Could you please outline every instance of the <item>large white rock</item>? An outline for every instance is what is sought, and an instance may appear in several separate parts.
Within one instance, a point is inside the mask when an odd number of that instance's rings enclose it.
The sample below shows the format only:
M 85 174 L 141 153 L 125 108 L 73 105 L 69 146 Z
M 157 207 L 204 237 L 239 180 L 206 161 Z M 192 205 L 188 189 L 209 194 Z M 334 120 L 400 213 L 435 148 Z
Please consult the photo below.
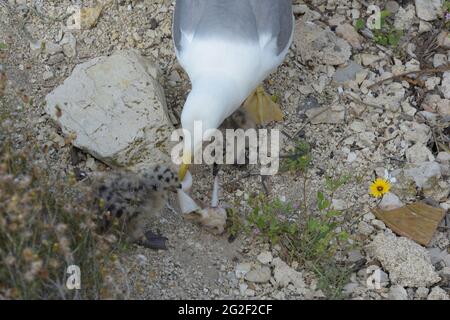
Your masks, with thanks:
M 173 129 L 168 113 L 164 93 L 157 79 L 158 75 L 158 69 L 153 62 L 134 51 L 120 51 L 108 57 L 104 56 L 92 59 L 75 67 L 72 73 L 62 84 L 47 95 L 45 109 L 59 124 L 65 134 L 76 134 L 74 145 L 84 150 L 100 160 L 110 165 L 131 167 L 166 162 L 170 160 L 169 139 Z
M 300 20 L 296 25 L 296 29 L 294 35 L 294 43 L 296 46 L 297 51 L 300 55 L 303 62 L 312 61 L 318 64 L 339 65 L 347 62 L 351 54 L 351 47 L 348 42 L 338 36 L 328 28 L 324 29 L 313 22 Z
M 397 284 L 404 287 L 427 287 L 442 280 L 436 272 L 432 264 L 429 256 L 426 250 L 412 240 L 402 237 L 397 237 L 394 235 L 388 235 L 381 233 L 374 238 L 373 242 L 366 246 L 366 253 L 380 261 L 384 269 L 389 272 L 390 279 L 393 284 Z

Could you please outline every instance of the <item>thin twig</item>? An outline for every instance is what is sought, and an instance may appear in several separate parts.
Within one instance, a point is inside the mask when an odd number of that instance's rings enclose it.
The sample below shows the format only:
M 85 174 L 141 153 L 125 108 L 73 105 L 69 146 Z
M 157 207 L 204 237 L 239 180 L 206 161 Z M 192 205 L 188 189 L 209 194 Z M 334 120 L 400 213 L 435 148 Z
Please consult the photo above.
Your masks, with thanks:
M 381 80 L 369 86 L 368 85 L 368 89 L 372 89 L 390 80 L 397 80 L 413 74 L 420 75 L 428 74 L 433 73 L 438 73 L 448 71 L 450 70 L 450 64 L 449 64 L 436 68 L 432 68 L 414 71 L 411 71 L 389 77 Z

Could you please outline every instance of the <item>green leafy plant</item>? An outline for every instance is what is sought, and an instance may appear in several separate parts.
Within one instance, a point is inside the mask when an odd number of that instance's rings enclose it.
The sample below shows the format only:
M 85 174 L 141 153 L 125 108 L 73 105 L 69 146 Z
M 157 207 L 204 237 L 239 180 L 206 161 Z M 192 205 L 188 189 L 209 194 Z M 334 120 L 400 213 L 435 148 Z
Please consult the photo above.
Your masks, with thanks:
M 355 25 L 356 30 L 361 30 L 365 28 L 365 24 L 366 24 L 365 20 L 361 18 L 360 18 L 356 20 Z
M 6 50 L 8 47 L 5 43 L 0 42 L 0 50 Z
M 318 191 L 316 195 L 316 205 L 315 209 L 309 207 L 304 211 L 304 206 L 283 202 L 278 199 L 270 200 L 264 196 L 258 196 L 248 200 L 251 210 L 247 217 L 247 223 L 248 229 L 253 231 L 258 236 L 274 244 L 279 243 L 285 250 L 287 260 L 296 260 L 319 277 L 319 286 L 331 298 L 338 298 L 347 280 L 350 273 L 347 266 L 338 265 L 334 259 L 335 255 L 350 250 L 349 233 L 343 229 L 344 213 L 332 208 L 332 198 L 335 192 L 349 181 L 349 176 L 342 176 L 334 179 L 326 178 L 326 192 Z
M 291 204 L 281 202 L 279 199 L 270 201 L 264 196 L 259 196 L 249 200 L 249 205 L 253 208 L 247 218 L 249 226 L 256 229 L 258 236 L 268 239 L 272 243 L 278 243 L 281 237 L 286 234 L 295 234 L 297 231 L 297 226 L 288 220 L 289 216 L 291 216 L 293 211 Z
M 381 28 L 373 30 L 374 34 L 374 41 L 379 44 L 385 46 L 389 45 L 395 47 L 398 45 L 403 35 L 403 30 L 399 30 L 394 28 L 386 19 L 391 13 L 384 9 L 381 13 Z
M 386 20 L 392 14 L 388 10 L 384 10 L 380 12 L 380 23 L 381 29 L 373 29 L 374 41 L 379 44 L 385 46 L 390 46 L 397 47 L 403 35 L 403 30 L 394 29 L 396 28 Z M 355 21 L 355 29 L 358 31 L 364 29 L 366 23 L 364 19 L 360 18 Z
M 310 155 L 311 147 L 307 142 L 302 140 L 298 140 L 295 145 L 294 149 L 287 156 L 283 156 L 284 160 L 281 165 L 281 172 L 296 172 L 301 171 L 299 172 L 305 173 L 310 165 L 311 163 L 311 153 Z
M 448 12 L 446 13 L 450 12 L 450 0 L 446 0 L 443 2 L 443 6 L 444 12 Z

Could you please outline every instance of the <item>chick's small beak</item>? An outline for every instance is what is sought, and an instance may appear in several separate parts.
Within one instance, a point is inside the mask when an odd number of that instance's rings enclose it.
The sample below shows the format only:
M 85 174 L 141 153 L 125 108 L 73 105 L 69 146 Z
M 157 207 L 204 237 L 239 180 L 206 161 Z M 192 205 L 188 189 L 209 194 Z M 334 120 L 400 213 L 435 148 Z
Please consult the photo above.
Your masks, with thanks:
M 191 154 L 189 153 L 184 153 L 183 156 L 182 163 L 179 169 L 178 176 L 180 181 L 183 181 L 185 177 L 191 163 Z

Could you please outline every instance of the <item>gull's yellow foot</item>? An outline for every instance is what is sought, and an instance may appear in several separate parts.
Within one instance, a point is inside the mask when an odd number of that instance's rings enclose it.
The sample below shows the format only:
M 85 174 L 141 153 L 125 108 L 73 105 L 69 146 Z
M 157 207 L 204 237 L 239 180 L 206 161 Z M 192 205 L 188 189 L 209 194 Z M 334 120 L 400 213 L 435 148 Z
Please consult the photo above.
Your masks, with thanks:
M 268 123 L 272 121 L 283 121 L 283 114 L 281 110 L 279 105 L 273 101 L 269 95 L 265 92 L 263 86 L 258 86 L 256 90 L 246 99 L 243 106 L 246 111 L 255 123 L 259 124 L 263 124 Z

